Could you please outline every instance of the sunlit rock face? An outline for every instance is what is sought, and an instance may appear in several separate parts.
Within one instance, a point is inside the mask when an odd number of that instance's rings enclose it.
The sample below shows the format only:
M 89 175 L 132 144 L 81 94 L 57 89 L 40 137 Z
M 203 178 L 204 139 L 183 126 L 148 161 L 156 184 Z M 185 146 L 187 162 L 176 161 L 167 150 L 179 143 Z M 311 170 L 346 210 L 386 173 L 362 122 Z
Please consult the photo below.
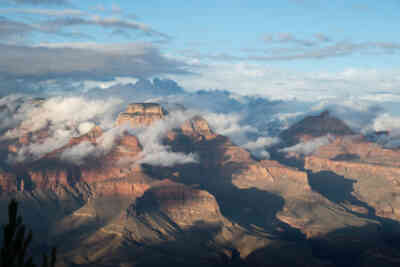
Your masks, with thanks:
M 203 118 L 199 116 L 195 116 L 189 120 L 184 123 L 181 127 L 183 134 L 192 136 L 193 137 L 199 139 L 205 138 L 206 139 L 212 138 L 216 136 L 212 130 L 211 130 L 210 126 L 207 121 Z
M 152 186 L 152 188 L 146 191 L 142 197 L 138 199 L 132 210 L 137 216 L 143 214 L 160 213 L 160 212 L 167 216 L 173 221 L 182 227 L 186 227 L 194 225 L 197 222 L 202 222 L 215 223 L 221 221 L 222 218 L 219 207 L 214 196 L 206 191 L 196 189 L 174 182 L 167 180 L 165 180 Z
M 18 191 L 18 184 L 16 175 L 0 170 L 0 192 L 14 192 Z
M 342 160 L 333 160 L 311 156 L 305 158 L 305 168 L 318 176 L 322 178 L 321 174 L 327 173 L 331 173 L 345 181 L 352 181 L 352 193 L 361 203 L 363 202 L 374 209 L 375 215 L 396 220 L 400 220 L 400 168 L 391 166 L 387 166 L 360 162 L 354 162 Z M 324 181 L 320 181 L 329 184 L 329 177 Z
M 124 112 L 119 114 L 117 121 L 117 125 L 121 125 L 127 123 L 128 123 L 133 127 L 148 126 L 154 122 L 159 120 L 163 118 L 168 113 L 164 110 L 160 104 L 154 103 L 133 103 L 135 104 L 130 104 Z
M 313 154 L 314 156 L 329 159 L 347 161 L 353 161 L 390 166 L 396 166 L 400 167 L 400 151 L 397 149 L 391 149 L 385 148 L 378 144 L 367 140 L 361 135 L 337 137 L 329 144 L 319 147 Z
M 291 126 L 290 128 L 284 131 L 280 135 L 281 139 L 285 141 L 289 145 L 293 145 L 297 143 L 308 141 L 313 138 L 318 137 L 324 136 L 328 134 L 335 136 L 351 135 L 355 133 L 342 121 L 335 117 L 331 115 L 329 111 L 324 111 L 319 115 L 313 116 L 309 116 Z

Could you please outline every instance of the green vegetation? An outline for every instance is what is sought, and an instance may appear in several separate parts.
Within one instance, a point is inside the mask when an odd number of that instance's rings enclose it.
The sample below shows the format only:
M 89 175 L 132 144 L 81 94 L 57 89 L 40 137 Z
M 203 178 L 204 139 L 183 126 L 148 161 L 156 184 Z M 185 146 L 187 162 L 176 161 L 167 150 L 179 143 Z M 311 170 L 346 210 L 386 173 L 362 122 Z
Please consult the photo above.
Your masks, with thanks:
M 3 226 L 3 242 L 1 250 L 0 259 L 0 267 L 35 267 L 38 265 L 34 264 L 32 256 L 30 255 L 29 246 L 32 240 L 32 232 L 30 229 L 26 237 L 26 226 L 22 222 L 22 217 L 17 215 L 18 213 L 18 202 L 13 199 L 10 203 L 8 207 L 8 213 L 9 221 L 7 225 Z M 54 267 L 56 260 L 56 250 L 57 249 L 53 248 L 50 258 L 44 254 L 43 257 L 42 267 Z

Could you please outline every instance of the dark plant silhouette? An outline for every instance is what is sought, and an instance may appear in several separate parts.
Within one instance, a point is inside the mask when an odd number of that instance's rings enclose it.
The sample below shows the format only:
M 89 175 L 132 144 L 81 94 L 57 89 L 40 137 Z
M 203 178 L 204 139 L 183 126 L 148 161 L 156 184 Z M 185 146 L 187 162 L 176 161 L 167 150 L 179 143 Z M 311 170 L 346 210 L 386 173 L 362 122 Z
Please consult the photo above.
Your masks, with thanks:
M 29 255 L 29 246 L 32 240 L 32 232 L 30 229 L 26 237 L 26 226 L 22 222 L 22 217 L 17 215 L 18 211 L 18 203 L 14 198 L 10 203 L 8 207 L 8 211 L 9 221 L 7 225 L 3 226 L 3 244 L 1 249 L 0 260 L 0 267 L 36 267 L 37 265 L 33 263 L 33 258 Z M 54 267 L 56 260 L 56 250 L 57 249 L 53 248 L 50 258 L 44 254 L 43 257 L 42 267 Z

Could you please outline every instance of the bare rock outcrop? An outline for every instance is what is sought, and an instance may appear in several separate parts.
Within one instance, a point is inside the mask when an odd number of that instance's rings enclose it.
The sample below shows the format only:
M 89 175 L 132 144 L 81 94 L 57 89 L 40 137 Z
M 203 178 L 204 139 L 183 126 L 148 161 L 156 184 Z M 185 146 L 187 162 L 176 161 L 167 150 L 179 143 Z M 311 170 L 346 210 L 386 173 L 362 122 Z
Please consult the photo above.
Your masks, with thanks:
M 353 162 L 333 160 L 311 156 L 305 158 L 305 168 L 315 173 L 330 172 L 344 179 L 350 179 L 354 181 L 352 195 L 362 202 L 366 203 L 375 210 L 375 215 L 396 220 L 400 220 L 400 168 L 391 166 L 387 166 L 358 162 Z M 328 178 L 325 183 L 330 184 Z
M 361 135 L 355 135 L 351 136 L 347 136 L 337 137 L 329 144 L 320 147 L 315 151 L 313 152 L 313 156 L 334 160 L 347 161 L 360 162 L 390 166 L 396 166 L 400 167 L 400 151 L 391 149 L 384 148 L 378 144 L 367 140 Z
M 18 187 L 17 178 L 15 174 L 10 173 L 0 170 L 0 192 L 14 192 L 18 191 Z
M 196 116 L 186 121 L 180 128 L 183 134 L 186 135 L 190 136 L 198 140 L 205 139 L 210 139 L 215 137 L 216 135 L 212 130 L 208 123 L 205 119 L 200 116 Z
M 176 183 L 168 180 L 164 180 L 154 185 L 144 193 L 144 195 L 136 201 L 136 204 L 132 207 L 132 211 L 138 216 L 143 214 L 160 213 L 164 214 L 181 227 L 188 227 L 193 225 L 198 221 L 215 223 L 221 221 L 222 216 L 217 203 L 215 197 L 206 191 L 197 189 L 191 188 L 182 184 Z
M 134 103 L 127 106 L 125 112 L 119 114 L 116 123 L 117 125 L 121 125 L 125 123 L 129 123 L 133 127 L 149 126 L 150 124 L 163 118 L 167 114 L 166 110 L 164 110 L 160 104 L 156 103 Z
M 108 196 L 124 196 L 128 197 L 133 198 L 141 197 L 145 191 L 149 189 L 151 185 L 149 181 L 142 177 L 140 178 L 136 177 L 136 179 L 123 178 L 117 179 L 111 179 L 93 183 L 91 185 L 97 197 Z

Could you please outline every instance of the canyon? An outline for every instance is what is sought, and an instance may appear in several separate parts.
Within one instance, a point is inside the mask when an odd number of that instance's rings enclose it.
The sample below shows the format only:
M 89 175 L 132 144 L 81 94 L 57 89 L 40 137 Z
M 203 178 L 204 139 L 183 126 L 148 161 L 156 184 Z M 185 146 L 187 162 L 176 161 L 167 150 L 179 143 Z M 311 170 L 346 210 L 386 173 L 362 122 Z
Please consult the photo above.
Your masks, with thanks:
M 59 246 L 59 266 L 224 266 L 229 264 L 243 266 L 359 266 L 395 266 L 398 262 L 400 252 L 397 240 L 400 233 L 400 150 L 384 148 L 352 130 L 344 123 L 327 112 L 307 117 L 281 133 L 282 144 L 272 149 L 270 159 L 257 159 L 247 150 L 237 145 L 228 138 L 215 132 L 205 119 L 198 115 L 190 116 L 177 126 L 167 130 L 161 142 L 173 155 L 196 155 L 192 161 L 165 166 L 142 162 L 146 155 L 146 145 L 141 143 L 140 130 L 158 127 L 174 113 L 157 103 L 132 103 L 115 118 L 115 127 L 122 129 L 109 150 L 84 157 L 77 161 L 66 160 L 76 149 L 88 147 L 94 151 L 104 145 L 106 134 L 100 126 L 94 126 L 87 133 L 71 138 L 67 144 L 41 156 L 20 162 L 6 162 L 6 155 L 16 156 L 23 148 L 33 142 L 43 144 L 49 135 L 48 128 L 30 132 L 29 125 L 20 125 L 21 137 L 0 141 L 0 152 L 4 162 L 0 167 L 0 204 L 4 211 L 9 200 L 15 197 L 21 204 L 24 221 L 31 226 L 39 238 L 35 242 L 35 246 Z M 286 152 L 283 148 L 309 142 L 328 135 L 330 141 L 317 147 L 310 153 Z M 1 221 L 5 222 L 7 214 L 2 214 Z

